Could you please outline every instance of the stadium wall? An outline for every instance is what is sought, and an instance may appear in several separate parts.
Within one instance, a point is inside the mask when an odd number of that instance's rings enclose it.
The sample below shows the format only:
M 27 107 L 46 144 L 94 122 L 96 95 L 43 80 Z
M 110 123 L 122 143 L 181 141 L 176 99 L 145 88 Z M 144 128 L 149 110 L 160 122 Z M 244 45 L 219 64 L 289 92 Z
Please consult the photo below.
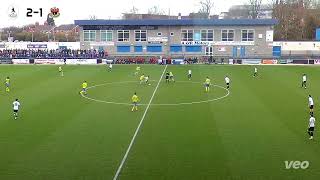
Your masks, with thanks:
M 309 57 L 320 57 L 320 42 L 318 41 L 286 41 L 282 42 L 274 42 L 273 45 L 275 47 L 281 47 L 281 56 L 293 57 L 297 56 L 304 57 L 302 56 Z
M 195 20 L 201 22 L 194 25 L 179 23 L 179 20 L 173 21 L 162 21 L 160 25 L 155 22 L 150 20 L 150 26 L 141 21 L 128 22 L 124 20 L 120 20 L 115 23 L 111 20 L 96 20 L 82 22 L 81 20 L 75 22 L 80 28 L 80 33 L 81 49 L 103 49 L 107 51 L 110 56 L 141 56 L 186 57 L 199 57 L 208 56 L 216 58 L 244 58 L 265 57 L 272 58 L 273 42 L 273 25 L 277 23 L 273 21 L 263 24 L 263 20 L 258 21 L 254 20 L 247 20 L 242 24 L 237 23 L 238 20 L 234 20 L 206 21 L 206 25 L 201 24 L 202 20 Z M 204 41 L 201 38 L 201 30 L 214 30 L 214 37 L 212 41 Z M 232 41 L 222 41 L 222 30 L 230 30 L 234 31 L 234 37 Z M 118 32 L 124 30 L 129 30 L 130 37 L 128 42 L 120 42 L 118 38 Z M 135 30 L 146 30 L 147 37 L 145 41 L 136 41 L 136 37 Z M 249 30 L 253 32 L 254 36 L 253 41 L 243 41 L 243 30 Z M 184 30 L 192 30 L 192 38 L 186 40 L 182 39 Z M 112 40 L 104 41 L 103 36 L 106 30 L 112 33 Z M 123 46 L 128 46 L 127 51 L 118 51 Z M 159 51 L 151 50 L 151 46 L 158 46 Z M 92 33 L 93 39 L 88 40 L 88 33 Z
M 75 50 L 80 49 L 80 42 L 3 42 L 1 43 L 0 41 L 0 50 L 3 49 L 43 49 L 54 50 L 64 48 L 69 49 L 73 49 Z
M 160 59 L 148 60 L 144 59 L 127 61 L 123 62 L 124 58 L 116 58 L 114 59 L 1 59 L 0 64 L 10 64 L 25 65 L 30 64 L 57 65 L 61 65 L 65 64 L 70 65 L 96 65 L 100 64 L 104 65 L 108 63 L 119 64 L 133 64 L 131 63 L 140 64 L 169 64 L 178 65 L 189 64 L 191 63 L 182 58 L 172 59 Z M 209 61 L 203 62 L 197 62 L 197 64 L 230 64 L 234 65 L 238 64 L 247 65 L 280 65 L 284 64 L 299 65 L 320 65 L 320 58 L 318 59 L 223 59 L 222 61 L 208 62 Z

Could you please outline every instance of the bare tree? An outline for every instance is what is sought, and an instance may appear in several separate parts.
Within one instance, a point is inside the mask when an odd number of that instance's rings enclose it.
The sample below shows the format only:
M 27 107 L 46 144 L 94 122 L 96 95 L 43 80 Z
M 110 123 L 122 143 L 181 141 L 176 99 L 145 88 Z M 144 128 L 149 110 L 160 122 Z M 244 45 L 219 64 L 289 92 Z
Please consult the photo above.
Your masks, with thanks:
M 148 14 L 157 15 L 164 15 L 165 14 L 164 10 L 163 10 L 158 6 L 154 6 L 148 9 Z
M 320 0 L 311 0 L 310 4 L 311 2 L 311 7 L 315 9 L 320 9 Z
M 129 10 L 130 15 L 131 14 L 138 14 L 139 13 L 139 9 L 134 6 Z
M 315 34 L 314 30 L 320 23 L 320 11 L 316 9 L 312 0 L 272 0 L 273 13 L 273 17 L 279 21 L 279 24 L 275 26 L 275 40 L 312 40 Z
M 204 13 L 208 14 L 208 16 L 210 15 L 214 6 L 214 0 L 200 0 L 199 4 L 200 4 L 199 14 L 200 13 Z
M 249 15 L 250 15 L 252 19 L 256 19 L 259 18 L 259 14 L 261 9 L 262 0 L 249 0 Z

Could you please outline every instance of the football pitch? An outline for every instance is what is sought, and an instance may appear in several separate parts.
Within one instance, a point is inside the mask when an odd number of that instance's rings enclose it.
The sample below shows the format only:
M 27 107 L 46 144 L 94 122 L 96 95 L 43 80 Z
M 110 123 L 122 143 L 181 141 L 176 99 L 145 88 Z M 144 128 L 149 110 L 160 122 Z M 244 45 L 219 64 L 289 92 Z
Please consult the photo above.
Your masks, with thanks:
M 315 139 L 310 141 L 307 132 L 309 119 L 308 94 L 312 95 L 315 101 L 315 117 L 319 122 L 320 70 L 319 66 L 258 66 L 259 77 L 253 78 L 253 66 L 205 65 L 176 66 L 142 65 L 140 74 L 150 75 L 151 85 L 139 84 L 139 76 L 134 76 L 136 65 L 115 65 L 110 73 L 106 66 L 63 66 L 65 76 L 61 77 L 56 66 L 29 65 L 25 66 L 4 65 L 0 67 L 0 180 L 107 180 L 112 179 L 131 180 L 266 180 L 280 179 L 291 180 L 297 179 L 308 180 L 320 179 L 320 137 L 316 123 Z M 305 169 L 286 169 L 285 161 L 309 161 L 309 166 Z M 131 97 L 135 91 L 141 100 L 138 112 L 131 112 Z M 21 107 L 18 120 L 13 119 L 12 103 L 17 97 L 20 101 Z M 87 98 L 80 96 L 81 83 L 86 80 L 89 86 Z M 165 83 L 164 71 L 173 71 L 176 82 Z M 208 75 L 214 85 L 210 92 L 206 93 L 203 84 Z M 5 93 L 4 80 L 8 75 L 11 79 L 11 92 Z M 300 88 L 303 73 L 308 74 L 308 89 Z M 230 91 L 226 90 L 224 78 L 227 74 L 231 80 Z M 188 80 L 186 72 L 192 70 L 192 80 Z

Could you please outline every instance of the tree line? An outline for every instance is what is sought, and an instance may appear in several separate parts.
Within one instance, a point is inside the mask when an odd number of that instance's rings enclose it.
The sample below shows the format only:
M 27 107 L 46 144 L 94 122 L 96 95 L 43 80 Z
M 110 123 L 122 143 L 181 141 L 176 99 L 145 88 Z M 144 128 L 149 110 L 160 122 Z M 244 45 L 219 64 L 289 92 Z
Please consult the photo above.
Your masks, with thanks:
M 34 32 L 26 30 L 27 28 L 28 30 L 28 26 L 24 26 L 26 27 L 11 27 L 3 28 L 1 33 L 0 31 L 0 41 L 7 41 L 8 37 L 12 37 L 14 41 L 20 41 L 41 42 L 55 41 L 60 42 L 72 42 L 79 41 L 79 35 L 76 31 L 58 32 L 49 31 L 51 32 L 39 31 L 34 31 Z
M 279 21 L 279 24 L 275 26 L 275 40 L 287 40 L 291 41 L 296 40 L 294 41 L 307 40 L 315 40 L 316 28 L 320 28 L 320 0 L 272 0 L 273 16 L 275 18 Z

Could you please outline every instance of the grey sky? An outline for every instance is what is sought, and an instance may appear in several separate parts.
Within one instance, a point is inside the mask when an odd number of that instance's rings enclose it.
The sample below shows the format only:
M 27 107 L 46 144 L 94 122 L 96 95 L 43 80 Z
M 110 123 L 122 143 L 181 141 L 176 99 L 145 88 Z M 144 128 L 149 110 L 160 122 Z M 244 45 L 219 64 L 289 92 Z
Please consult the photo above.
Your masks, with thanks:
M 140 13 L 145 13 L 149 7 L 157 5 L 168 13 L 170 8 L 170 14 L 178 14 L 180 11 L 183 15 L 187 15 L 190 12 L 194 12 L 199 9 L 198 0 L 1 0 L 0 13 L 0 27 L 6 27 L 12 25 L 20 26 L 37 22 L 38 21 L 41 25 L 46 19 L 46 17 L 51 7 L 55 6 L 59 8 L 61 13 L 60 17 L 56 19 L 56 24 L 73 23 L 73 20 L 78 19 L 88 19 L 92 15 L 96 15 L 99 19 L 120 18 L 122 12 L 128 11 L 133 5 L 138 8 Z M 223 11 L 227 11 L 231 5 L 242 4 L 248 2 L 248 0 L 215 0 L 214 14 L 218 14 Z M 32 17 L 26 17 L 27 8 L 31 8 L 35 9 L 43 8 L 43 17 L 39 18 L 36 14 Z M 8 8 L 13 5 L 19 10 L 19 16 L 15 19 L 8 18 Z

